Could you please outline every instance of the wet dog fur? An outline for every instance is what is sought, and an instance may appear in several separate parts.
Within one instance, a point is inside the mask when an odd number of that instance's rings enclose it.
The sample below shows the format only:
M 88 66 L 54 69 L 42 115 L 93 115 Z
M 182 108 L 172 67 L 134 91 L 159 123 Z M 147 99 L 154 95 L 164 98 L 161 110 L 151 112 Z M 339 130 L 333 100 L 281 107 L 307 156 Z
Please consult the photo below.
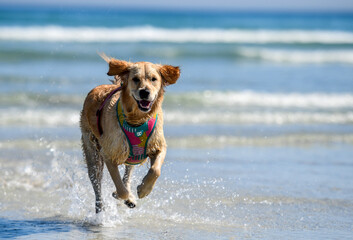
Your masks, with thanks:
M 116 114 L 116 105 L 119 97 L 128 123 L 133 126 L 139 126 L 158 113 L 158 120 L 156 124 L 155 129 L 149 140 L 147 148 L 147 155 L 151 162 L 149 170 L 141 183 L 137 188 L 137 194 L 139 198 L 143 198 L 149 194 L 153 188 L 157 179 L 161 173 L 161 169 L 166 153 L 166 143 L 163 131 L 163 118 L 162 105 L 164 93 L 164 88 L 168 85 L 175 84 L 180 75 L 179 67 L 167 65 L 154 64 L 149 62 L 138 62 L 134 63 L 107 57 L 105 54 L 100 55 L 108 62 L 109 66 L 108 76 L 114 76 L 118 80 L 116 84 L 102 85 L 98 86 L 89 92 L 84 102 L 83 109 L 81 113 L 80 124 L 82 135 L 82 147 L 88 170 L 88 174 L 94 190 L 96 200 L 95 201 L 96 213 L 103 211 L 103 203 L 101 193 L 101 184 L 104 164 L 106 165 L 116 188 L 113 197 L 124 200 L 125 204 L 131 208 L 135 207 L 136 203 L 135 198 L 130 189 L 130 179 L 133 169 L 133 165 L 125 165 L 125 172 L 122 179 L 119 173 L 118 166 L 123 165 L 129 156 L 129 144 L 124 134 L 119 125 Z M 104 100 L 113 90 L 117 88 L 122 83 L 122 89 L 111 97 L 107 102 L 101 112 L 101 124 L 103 131 L 102 135 L 99 134 L 97 123 L 96 112 Z

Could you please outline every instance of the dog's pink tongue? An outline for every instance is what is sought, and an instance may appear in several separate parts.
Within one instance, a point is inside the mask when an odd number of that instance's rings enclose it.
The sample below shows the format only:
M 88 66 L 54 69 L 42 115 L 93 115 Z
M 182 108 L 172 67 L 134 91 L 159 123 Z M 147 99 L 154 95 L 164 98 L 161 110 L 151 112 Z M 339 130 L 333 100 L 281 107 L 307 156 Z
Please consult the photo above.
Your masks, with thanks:
M 145 108 L 148 108 L 150 104 L 150 101 L 142 100 L 141 99 L 140 104 L 141 106 Z

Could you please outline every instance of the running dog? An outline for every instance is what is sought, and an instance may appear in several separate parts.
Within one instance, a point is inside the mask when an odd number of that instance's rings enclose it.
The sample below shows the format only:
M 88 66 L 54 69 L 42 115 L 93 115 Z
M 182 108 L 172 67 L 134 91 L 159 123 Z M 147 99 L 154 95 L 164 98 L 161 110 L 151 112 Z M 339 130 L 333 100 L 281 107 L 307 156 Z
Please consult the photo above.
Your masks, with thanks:
M 88 169 L 88 174 L 95 193 L 95 208 L 97 214 L 103 210 L 103 203 L 101 193 L 101 185 L 104 163 L 106 165 L 116 188 L 113 197 L 124 200 L 125 204 L 131 208 L 136 206 L 135 198 L 130 189 L 130 179 L 133 167 L 150 159 L 150 169 L 137 188 L 138 197 L 143 198 L 150 194 L 161 172 L 161 168 L 166 155 L 166 143 L 163 130 L 163 118 L 162 105 L 165 87 L 172 84 L 176 83 L 180 75 L 179 67 L 167 65 L 154 64 L 149 62 L 138 62 L 134 63 L 107 57 L 102 53 L 102 57 L 109 65 L 108 76 L 115 76 L 116 81 L 112 84 L 98 86 L 89 92 L 84 102 L 80 120 L 82 148 Z M 119 173 L 118 166 L 125 164 L 125 172 L 122 179 Z

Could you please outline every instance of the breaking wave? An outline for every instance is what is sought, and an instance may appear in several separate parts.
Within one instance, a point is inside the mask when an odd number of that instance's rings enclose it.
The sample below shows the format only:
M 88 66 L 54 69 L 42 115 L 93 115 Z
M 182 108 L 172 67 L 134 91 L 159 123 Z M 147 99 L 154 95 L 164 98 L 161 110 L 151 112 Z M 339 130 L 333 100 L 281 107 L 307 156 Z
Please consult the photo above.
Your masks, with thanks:
M 172 107 L 181 104 L 186 108 L 195 106 L 200 107 L 260 107 L 283 108 L 326 109 L 330 110 L 335 109 L 353 109 L 353 94 L 347 93 L 274 93 L 265 92 L 243 91 L 203 91 L 201 92 L 168 93 L 165 97 L 165 106 Z M 74 108 L 81 108 L 84 100 L 85 95 L 53 94 L 10 93 L 4 93 L 0 95 L 0 107 L 17 106 L 35 107 L 46 106 L 54 106 L 58 107 L 62 106 Z M 13 108 L 7 111 L 11 112 L 15 109 Z M 61 110 L 53 111 L 59 113 Z
M 312 50 L 308 51 L 298 50 L 285 50 L 262 48 L 242 48 L 237 50 L 237 53 L 240 57 L 250 59 L 257 59 L 267 61 L 275 62 L 300 63 L 342 63 L 353 64 L 353 50 Z
M 247 91 L 236 92 L 234 91 L 225 92 L 219 91 L 205 91 L 203 92 L 170 93 L 166 96 L 164 106 L 166 123 L 173 124 L 212 124 L 216 123 L 231 124 L 308 124 L 312 123 L 335 124 L 353 124 L 353 95 L 348 93 L 336 93 L 332 94 L 326 93 L 271 93 Z M 5 111 L 0 111 L 0 126 L 24 126 L 39 127 L 46 126 L 50 127 L 63 126 L 71 126 L 78 125 L 80 112 L 83 100 L 83 96 L 75 95 L 45 95 L 35 96 L 19 93 L 12 96 L 5 94 L 1 97 L 2 103 L 0 106 L 12 106 Z M 17 101 L 11 101 L 14 97 Z
M 231 106 L 264 107 L 289 108 L 317 108 L 324 109 L 347 108 L 353 108 L 353 95 L 346 93 L 339 94 L 337 93 L 333 94 L 323 93 L 309 93 L 305 94 L 301 93 L 271 93 L 247 91 L 236 92 L 232 91 L 225 92 L 217 91 L 205 91 L 203 92 L 195 92 L 179 94 L 173 94 L 169 93 L 166 97 L 166 102 L 174 105 L 182 103 L 183 105 L 212 106 L 219 107 L 224 106 L 233 107 Z
M 353 111 L 343 112 L 326 112 L 284 111 L 248 111 L 232 112 L 201 110 L 197 111 L 185 110 L 171 110 L 167 109 L 165 112 L 165 120 L 167 124 L 310 124 L 314 123 L 331 124 L 353 124 Z M 78 127 L 79 121 L 79 111 L 63 109 L 64 110 L 43 110 L 37 109 L 22 111 L 24 110 L 13 110 L 6 113 L 0 113 L 0 126 L 19 126 L 42 127 L 74 126 Z
M 225 124 L 297 124 L 311 124 L 315 123 L 330 124 L 353 124 L 353 112 L 341 113 L 300 112 L 270 112 L 266 111 L 246 112 L 227 112 L 215 111 L 211 113 L 207 111 L 192 112 L 178 111 L 167 112 L 165 118 L 167 123 L 186 124 L 214 124 L 218 123 Z
M 78 125 L 79 121 L 79 117 L 80 111 L 72 109 L 57 109 L 53 110 L 49 109 L 28 109 L 24 110 L 20 108 L 14 108 L 0 113 L 0 126 L 19 126 L 42 127 L 72 126 Z
M 183 43 L 189 42 L 200 43 L 245 43 L 266 44 L 270 43 L 293 44 L 353 44 L 353 33 L 341 31 L 303 30 L 256 30 L 201 28 L 194 29 L 190 28 L 174 29 L 159 28 L 148 26 L 119 28 L 85 27 L 40 26 L 22 27 L 12 27 L 4 26 L 0 28 L 0 40 L 31 41 L 62 42 L 160 42 Z

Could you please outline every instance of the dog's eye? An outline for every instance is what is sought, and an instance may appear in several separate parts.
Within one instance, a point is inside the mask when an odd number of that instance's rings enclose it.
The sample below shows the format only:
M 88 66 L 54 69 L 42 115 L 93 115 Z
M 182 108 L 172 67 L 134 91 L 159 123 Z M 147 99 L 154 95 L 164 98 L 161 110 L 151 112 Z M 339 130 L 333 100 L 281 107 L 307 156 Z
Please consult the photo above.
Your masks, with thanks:
M 139 83 L 140 79 L 138 77 L 134 77 L 132 80 L 136 83 Z
M 154 76 L 151 80 L 153 81 L 153 82 L 157 80 Z

